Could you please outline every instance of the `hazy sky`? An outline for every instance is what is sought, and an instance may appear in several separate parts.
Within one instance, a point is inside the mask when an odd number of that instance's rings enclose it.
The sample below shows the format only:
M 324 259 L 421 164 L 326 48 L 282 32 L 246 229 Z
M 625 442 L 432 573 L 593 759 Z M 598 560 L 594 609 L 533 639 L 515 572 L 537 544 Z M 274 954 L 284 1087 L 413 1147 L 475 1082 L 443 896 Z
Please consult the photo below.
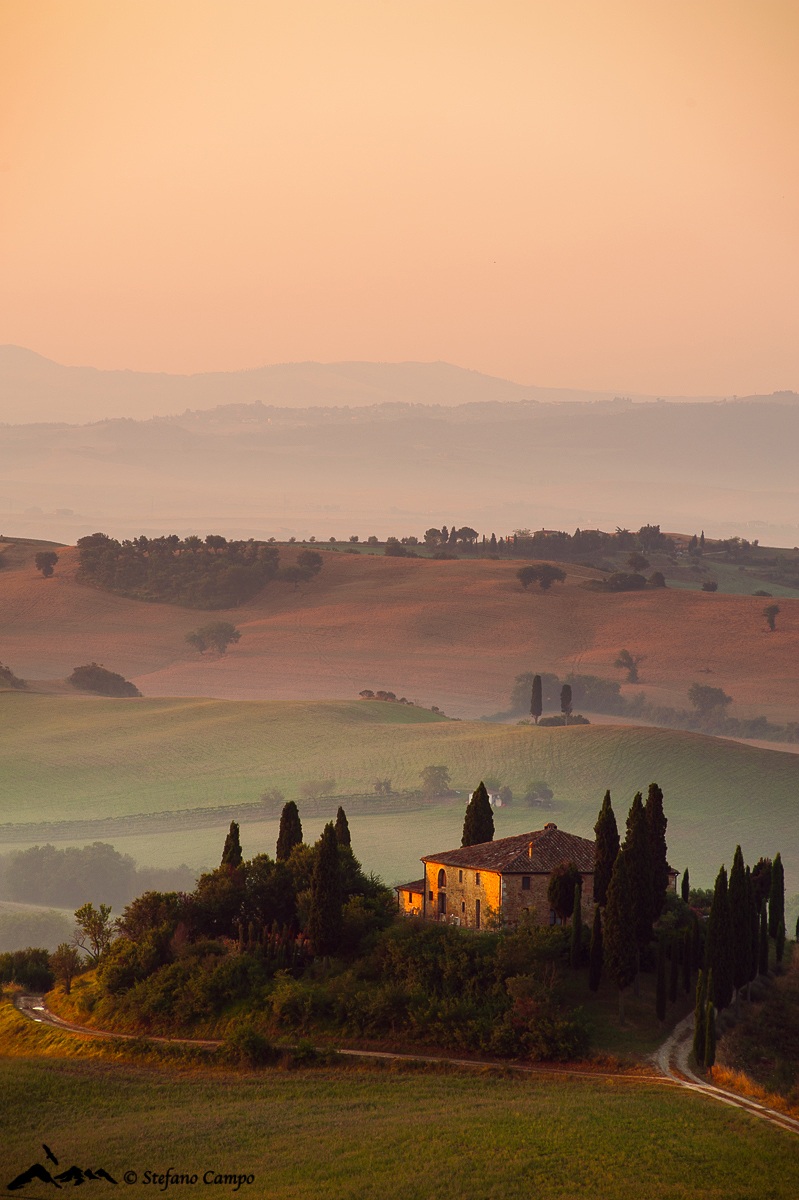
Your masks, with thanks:
M 739 393 L 799 386 L 799 4 L 794 0 L 281 0 L 0 0 L 0 342 L 22 344 L 65 363 L 186 372 L 298 360 L 445 360 L 532 384 L 668 393 Z

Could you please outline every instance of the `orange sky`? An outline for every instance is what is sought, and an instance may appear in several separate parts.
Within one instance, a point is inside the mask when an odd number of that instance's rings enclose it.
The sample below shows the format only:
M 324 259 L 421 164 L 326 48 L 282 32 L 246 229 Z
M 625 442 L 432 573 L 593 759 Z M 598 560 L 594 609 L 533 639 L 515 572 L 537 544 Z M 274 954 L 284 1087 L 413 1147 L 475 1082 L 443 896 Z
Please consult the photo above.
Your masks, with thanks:
M 62 362 L 184 372 L 310 359 L 443 359 L 527 383 L 660 393 L 743 393 L 799 386 L 799 4 L 792 0 L 247 0 L 0 0 L 0 342 L 22 344 Z

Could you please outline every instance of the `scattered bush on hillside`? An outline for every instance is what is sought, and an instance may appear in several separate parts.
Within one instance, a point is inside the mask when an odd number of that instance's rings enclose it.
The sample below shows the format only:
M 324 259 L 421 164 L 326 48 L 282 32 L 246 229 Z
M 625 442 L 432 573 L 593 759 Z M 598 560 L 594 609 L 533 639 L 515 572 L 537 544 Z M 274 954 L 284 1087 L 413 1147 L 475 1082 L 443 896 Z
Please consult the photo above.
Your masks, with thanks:
M 27 687 L 26 681 L 16 676 L 11 668 L 0 663 L 0 687 L 9 687 L 13 689 L 23 689 Z
M 278 574 L 279 552 L 276 546 L 266 542 L 246 541 L 229 541 L 221 535 L 207 535 L 204 541 L 196 535 L 181 539 L 175 534 L 152 539 L 144 536 L 120 542 L 102 533 L 97 533 L 78 540 L 79 560 L 78 580 L 139 599 L 167 602 L 202 609 L 237 607 L 250 598 Z
M 545 780 L 536 780 L 529 785 L 522 801 L 532 807 L 543 807 L 550 808 L 554 797 L 554 793 Z
M 647 580 L 642 574 L 623 572 L 614 572 L 605 579 L 597 580 L 587 580 L 581 586 L 588 590 L 602 592 L 616 593 L 621 592 L 643 590 L 647 588 Z
M 576 714 L 569 714 L 568 721 L 564 715 L 558 715 L 544 716 L 540 718 L 538 723 L 539 727 L 561 727 L 579 725 L 590 725 L 590 720 L 581 714 Z
M 215 621 L 207 624 L 187 634 L 185 641 L 203 653 L 209 649 L 215 649 L 220 655 L 225 653 L 229 645 L 237 643 L 241 637 L 241 633 L 232 623 L 223 621 Z
M 450 790 L 450 773 L 448 767 L 441 765 L 429 765 L 422 770 L 421 775 L 423 795 L 428 798 L 434 798 L 438 796 L 447 794 Z
M 701 590 L 705 592 L 712 593 L 716 592 L 719 586 L 717 580 L 710 579 L 702 582 L 701 586 Z
M 72 674 L 68 677 L 67 682 L 77 689 L 104 696 L 121 698 L 140 697 L 141 693 L 134 684 L 124 679 L 122 675 L 108 670 L 94 662 L 74 668 Z
M 541 590 L 549 590 L 554 582 L 564 582 L 567 574 L 560 568 L 548 563 L 533 565 L 521 568 L 515 573 L 525 591 L 532 583 L 537 582 Z
M 40 571 L 45 579 L 53 576 L 55 566 L 58 561 L 58 554 L 52 551 L 45 551 L 36 553 L 34 561 L 36 569 Z

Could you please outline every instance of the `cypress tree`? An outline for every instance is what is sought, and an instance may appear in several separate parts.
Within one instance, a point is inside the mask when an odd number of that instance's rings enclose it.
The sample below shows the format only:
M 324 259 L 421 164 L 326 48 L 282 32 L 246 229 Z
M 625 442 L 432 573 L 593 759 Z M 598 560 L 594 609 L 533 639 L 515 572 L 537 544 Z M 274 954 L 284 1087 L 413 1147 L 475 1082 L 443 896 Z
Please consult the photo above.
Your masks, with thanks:
M 653 900 L 651 846 L 648 825 L 640 791 L 635 796 L 628 816 L 624 848 L 627 854 L 634 906 L 634 934 L 637 946 L 637 962 L 640 962 L 640 953 L 649 943 L 652 937 L 653 911 Z M 635 982 L 635 994 L 638 995 L 638 967 L 636 967 Z
M 619 1019 L 624 1022 L 624 992 L 635 979 L 637 966 L 637 946 L 635 924 L 635 902 L 628 850 L 621 848 L 618 854 L 608 890 L 603 934 L 604 946 L 604 958 L 609 972 L 619 990 Z
M 603 939 L 600 906 L 595 903 L 594 910 L 594 915 L 590 945 L 589 968 L 589 989 L 595 993 L 599 987 L 603 964 Z
M 652 916 L 655 921 L 661 915 L 669 883 L 666 836 L 667 822 L 663 807 L 663 793 L 657 783 L 653 782 L 649 786 L 645 811 L 650 840 L 653 900 L 652 907 Z
M 276 861 L 283 861 L 288 859 L 294 846 L 301 844 L 303 840 L 303 831 L 297 806 L 294 801 L 288 801 L 282 809 L 276 849 Z
M 536 726 L 543 711 L 542 694 L 542 683 L 541 676 L 537 674 L 533 677 L 532 687 L 530 712 L 534 719 Z
M 692 949 L 692 968 L 698 970 L 702 968 L 704 961 L 703 933 L 696 913 L 692 913 L 691 931 Z
M 693 943 L 692 930 L 686 929 L 683 936 L 682 957 L 682 976 L 683 990 L 686 995 L 690 992 L 692 969 Z
M 784 956 L 785 938 L 785 927 L 783 922 L 780 922 L 777 931 L 775 942 L 775 957 L 776 963 L 781 964 Z
M 351 847 L 351 835 L 346 815 L 343 807 L 339 806 L 336 816 L 335 825 L 335 832 L 337 841 L 340 846 Z
M 748 916 L 749 922 L 749 936 L 750 948 L 748 985 L 756 978 L 758 972 L 760 925 L 759 912 L 754 893 L 753 883 L 750 869 L 747 865 L 745 874 L 746 880 Z M 748 987 L 748 998 L 751 998 L 750 988 Z
M 759 943 L 758 966 L 759 974 L 765 976 L 768 974 L 769 950 L 769 942 L 766 909 L 765 904 L 762 905 L 760 913 Z
M 715 1063 L 716 1051 L 716 1029 L 715 1010 L 712 1000 L 708 999 L 706 1007 L 706 1015 L 704 1057 L 703 1063 L 705 1070 L 711 1069 Z
M 342 912 L 342 900 L 338 844 L 332 822 L 325 826 L 316 848 L 316 853 L 311 882 L 311 893 L 307 932 L 315 953 L 321 956 L 328 956 L 336 950 L 341 936 Z
M 239 827 L 237 822 L 231 821 L 228 833 L 224 844 L 221 862 L 221 866 L 233 869 L 241 865 L 243 856 L 240 842 Z
M 576 970 L 582 965 L 582 924 L 581 901 L 582 888 L 579 882 L 574 888 L 574 903 L 571 929 L 570 952 L 571 967 Z
M 594 829 L 596 837 L 595 842 L 594 901 L 603 907 L 606 903 L 607 891 L 620 843 L 616 819 L 612 807 L 610 790 L 607 790 Z
M 797 916 L 795 931 L 795 941 L 799 944 L 799 916 Z
M 708 997 L 719 1011 L 729 1006 L 732 998 L 734 982 L 734 956 L 732 927 L 726 869 L 722 866 L 715 882 L 714 895 L 709 916 L 706 949 L 706 965 L 712 971 L 713 988 Z
M 701 1068 L 704 1063 L 706 1022 L 707 978 L 705 971 L 700 970 L 697 982 L 694 1021 L 693 1053 L 696 1064 Z
M 671 942 L 671 955 L 669 985 L 669 1001 L 675 1004 L 677 997 L 680 962 L 679 951 L 682 946 L 682 940 L 675 936 Z
M 739 1011 L 738 992 L 750 980 L 751 930 L 745 871 L 741 849 L 740 845 L 737 845 L 729 878 L 729 902 L 732 937 L 733 963 L 733 984 L 736 990 L 736 1012 Z
M 658 942 L 657 955 L 656 984 L 656 1014 L 659 1021 L 664 1022 L 666 1013 L 666 975 L 665 944 L 661 937 Z
M 494 833 L 494 820 L 488 793 L 482 780 L 468 803 L 465 814 L 462 838 L 462 846 L 469 846 L 493 841 Z
M 689 903 L 690 891 L 690 884 L 688 867 L 683 874 L 681 885 L 681 899 L 687 904 Z
M 771 879 L 769 894 L 769 934 L 770 938 L 776 938 L 780 923 L 784 924 L 785 916 L 784 883 L 784 872 L 780 853 L 776 854 L 772 864 Z
M 561 694 L 560 698 L 561 710 L 564 719 L 564 723 L 568 726 L 569 717 L 572 711 L 572 687 L 568 684 L 564 684 L 561 689 Z

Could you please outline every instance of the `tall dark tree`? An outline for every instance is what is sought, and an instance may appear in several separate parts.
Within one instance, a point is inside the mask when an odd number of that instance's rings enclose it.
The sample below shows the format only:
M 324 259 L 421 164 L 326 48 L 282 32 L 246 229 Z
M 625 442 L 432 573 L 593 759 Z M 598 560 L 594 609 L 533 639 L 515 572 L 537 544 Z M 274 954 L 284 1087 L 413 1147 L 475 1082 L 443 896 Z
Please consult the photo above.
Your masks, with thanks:
M 603 963 L 603 942 L 602 923 L 600 906 L 595 903 L 589 957 L 589 989 L 594 992 L 598 990 L 601 978 Z
M 616 819 L 612 807 L 610 790 L 606 792 L 594 829 L 596 837 L 595 846 L 594 895 L 595 902 L 603 907 L 606 903 L 607 891 L 620 843 Z
M 749 976 L 747 981 L 748 989 L 748 998 L 751 999 L 751 989 L 749 985 L 756 977 L 758 973 L 759 947 L 760 919 L 752 882 L 750 869 L 747 865 L 745 873 L 746 892 L 749 932 Z
M 682 949 L 682 980 L 683 990 L 686 995 L 690 992 L 692 972 L 692 957 L 693 953 L 692 938 L 692 930 L 689 928 L 684 931 Z
M 667 821 L 663 807 L 663 793 L 657 783 L 653 782 L 649 786 L 645 810 L 650 840 L 652 871 L 653 904 L 652 911 L 653 919 L 657 919 L 662 911 L 669 883 L 666 837 Z
M 683 947 L 683 939 L 676 934 L 671 940 L 670 949 L 669 996 L 669 1001 L 675 1004 L 677 997 L 680 963 L 680 953 Z
M 241 865 L 243 856 L 240 841 L 240 837 L 239 826 L 237 822 L 231 821 L 229 830 L 224 844 L 221 862 L 220 866 L 231 868 L 236 868 Z
M 572 968 L 576 970 L 582 966 L 583 950 L 582 901 L 582 888 L 581 881 L 575 884 L 573 899 L 573 907 L 570 946 L 570 959 Z
M 736 848 L 730 873 L 728 893 L 732 934 L 733 966 L 733 984 L 736 990 L 736 1008 L 738 1011 L 740 990 L 750 980 L 751 954 L 751 929 L 746 874 L 740 844 Z
M 775 962 L 781 965 L 784 955 L 786 935 L 784 922 L 781 921 L 778 927 L 775 942 Z
M 568 684 L 563 684 L 560 697 L 561 711 L 566 725 L 568 725 L 569 719 L 572 712 L 572 687 Z
M 58 561 L 58 554 L 52 551 L 36 552 L 35 559 L 35 566 L 37 570 L 41 571 L 43 577 L 48 578 L 53 576 L 55 566 Z
M 311 882 L 311 893 L 307 932 L 315 953 L 321 956 L 330 956 L 338 947 L 341 939 L 342 917 L 342 892 L 338 844 L 333 823 L 328 823 L 324 829 L 317 847 Z
M 732 923 L 726 869 L 722 866 L 715 881 L 714 892 L 708 923 L 706 950 L 706 966 L 712 973 L 712 991 L 708 994 L 716 1008 L 720 1011 L 729 1006 L 732 999 L 734 980 L 734 955 Z
M 604 919 L 604 958 L 609 972 L 619 990 L 619 1019 L 624 1022 L 624 993 L 636 976 L 638 956 L 635 923 L 636 909 L 629 851 L 622 846 L 617 856 L 608 891 Z
M 707 972 L 701 969 L 697 980 L 694 1016 L 693 1054 L 697 1066 L 701 1069 L 704 1063 L 706 1023 L 707 989 Z
M 771 859 L 761 857 L 755 865 L 751 872 L 754 895 L 759 911 L 762 903 L 768 900 L 771 884 L 772 863 Z
M 624 848 L 627 854 L 634 906 L 634 929 L 637 947 L 637 960 L 640 964 L 640 954 L 651 942 L 654 916 L 651 843 L 649 828 L 640 792 L 635 795 L 628 815 Z M 638 995 L 638 968 L 635 977 L 635 994 Z
M 716 1055 L 716 1014 L 712 999 L 709 998 L 706 1005 L 705 1026 L 704 1066 L 705 1070 L 709 1070 L 714 1066 Z
M 681 899 L 687 904 L 689 903 L 690 891 L 690 881 L 688 868 L 686 868 L 683 874 L 681 884 Z
M 664 1022 L 666 1014 L 666 959 L 664 942 L 661 937 L 658 942 L 656 966 L 656 1014 L 659 1021 Z
M 542 680 L 540 675 L 536 674 L 533 678 L 532 686 L 530 711 L 537 726 L 540 717 L 543 711 L 542 688 Z
M 351 835 L 346 815 L 343 807 L 339 806 L 337 813 L 334 827 L 337 841 L 340 846 L 351 847 Z
M 776 938 L 780 923 L 784 924 L 785 917 L 784 872 L 780 852 L 773 859 L 768 903 L 769 911 L 769 937 Z
M 284 804 L 281 814 L 276 850 L 276 861 L 284 861 L 288 859 L 294 847 L 302 843 L 303 839 L 303 834 L 301 822 L 297 806 L 294 801 L 289 801 Z
M 769 942 L 767 916 L 765 903 L 763 904 L 760 911 L 759 942 L 758 965 L 758 970 L 759 974 L 764 976 L 768 975 L 769 965 Z
M 493 841 L 494 833 L 494 822 L 492 809 L 485 784 L 481 781 L 468 803 L 465 814 L 462 838 L 462 846 L 469 846 Z

